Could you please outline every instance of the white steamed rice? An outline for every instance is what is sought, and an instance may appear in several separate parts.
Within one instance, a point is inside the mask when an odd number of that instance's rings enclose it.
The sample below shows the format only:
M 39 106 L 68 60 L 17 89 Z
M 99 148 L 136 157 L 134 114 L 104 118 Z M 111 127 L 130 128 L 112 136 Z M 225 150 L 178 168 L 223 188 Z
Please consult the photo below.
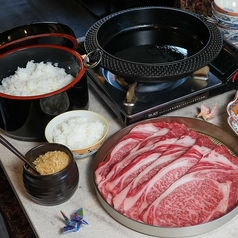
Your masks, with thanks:
M 104 124 L 97 120 L 93 121 L 89 121 L 86 117 L 80 116 L 76 116 L 65 120 L 56 126 L 53 130 L 53 135 L 52 133 L 53 141 L 53 142 L 63 144 L 67 146 L 72 150 L 74 150 L 82 148 L 93 145 L 97 142 L 102 138 L 104 134 L 105 126 Z
M 2 81 L 2 85 L 0 85 L 0 92 L 6 94 L 16 96 L 31 96 L 40 95 L 52 92 L 64 87 L 73 81 L 75 79 L 72 75 L 65 73 L 65 69 L 57 67 L 57 64 L 53 65 L 51 62 L 46 63 L 42 62 L 38 63 L 34 63 L 34 61 L 29 61 L 26 66 L 26 68 L 22 68 L 18 67 L 18 68 L 15 72 L 15 74 L 5 78 Z

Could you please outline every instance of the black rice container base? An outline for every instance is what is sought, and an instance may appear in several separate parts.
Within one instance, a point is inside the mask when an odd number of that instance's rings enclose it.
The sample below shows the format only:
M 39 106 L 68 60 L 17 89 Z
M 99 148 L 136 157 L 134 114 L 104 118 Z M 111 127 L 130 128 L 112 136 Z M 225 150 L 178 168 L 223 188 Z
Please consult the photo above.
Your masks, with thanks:
M 71 159 L 70 164 L 66 168 L 59 172 L 54 174 L 48 175 L 37 175 L 30 172 L 27 165 L 23 165 L 23 180 L 25 188 L 32 200 L 41 205 L 48 206 L 52 206 L 61 204 L 65 202 L 71 198 L 75 192 L 78 186 L 79 178 L 79 173 L 77 165 L 74 159 L 71 151 L 65 146 L 60 144 L 52 143 L 48 143 L 37 146 L 27 152 L 26 156 L 30 161 L 34 161 L 38 156 L 44 154 L 49 151 L 53 151 L 57 150 L 62 151 L 69 155 Z

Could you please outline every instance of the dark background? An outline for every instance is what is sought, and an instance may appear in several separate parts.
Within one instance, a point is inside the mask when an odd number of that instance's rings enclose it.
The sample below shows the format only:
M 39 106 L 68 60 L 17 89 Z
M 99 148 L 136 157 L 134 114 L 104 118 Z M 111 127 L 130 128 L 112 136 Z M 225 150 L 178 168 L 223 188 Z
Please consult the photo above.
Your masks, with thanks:
M 141 0 L 134 1 L 118 0 L 79 0 L 10 0 L 6 1 L 4 0 L 0 0 L 0 32 L 19 26 L 36 22 L 46 21 L 50 21 L 63 23 L 71 27 L 75 33 L 77 37 L 84 36 L 91 25 L 104 16 L 123 9 L 133 7 L 153 5 L 162 5 L 173 6 L 175 1 L 176 0 L 149 0 L 145 1 Z

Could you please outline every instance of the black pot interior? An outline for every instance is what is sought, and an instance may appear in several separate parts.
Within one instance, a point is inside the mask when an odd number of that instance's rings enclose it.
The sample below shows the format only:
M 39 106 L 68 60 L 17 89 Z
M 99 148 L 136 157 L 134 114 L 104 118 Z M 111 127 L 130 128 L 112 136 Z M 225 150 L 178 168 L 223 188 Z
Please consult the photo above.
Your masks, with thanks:
M 99 29 L 97 35 L 98 45 L 109 54 L 127 61 L 141 63 L 166 63 L 188 58 L 202 50 L 208 43 L 210 38 L 209 34 L 209 30 L 205 24 L 201 20 L 183 12 L 169 12 L 165 9 L 161 9 L 158 14 L 157 9 L 144 10 L 133 11 L 118 15 L 105 22 Z
M 86 34 L 85 43 L 85 48 L 88 53 L 95 52 L 89 56 L 91 61 L 101 61 L 100 66 L 117 75 L 139 82 L 146 83 L 161 82 L 180 79 L 190 75 L 194 72 L 210 63 L 220 53 L 222 46 L 222 40 L 221 33 L 214 24 L 208 22 L 196 14 L 181 9 L 162 7 L 144 7 L 140 8 L 128 9 L 108 16 L 100 20 L 92 26 Z M 102 56 L 100 60 L 100 55 L 97 51 L 101 52 Z

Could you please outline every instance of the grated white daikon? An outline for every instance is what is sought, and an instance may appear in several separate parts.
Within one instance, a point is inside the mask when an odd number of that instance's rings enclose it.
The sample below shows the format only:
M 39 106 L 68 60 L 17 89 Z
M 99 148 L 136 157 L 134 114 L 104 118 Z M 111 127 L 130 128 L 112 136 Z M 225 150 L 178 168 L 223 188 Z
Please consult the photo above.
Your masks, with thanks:
M 93 145 L 97 142 L 103 137 L 105 128 L 104 124 L 97 120 L 93 121 L 89 121 L 86 117 L 80 116 L 75 116 L 63 121 L 54 128 L 52 138 L 53 136 L 53 142 L 63 144 L 67 146 L 72 150 L 78 149 Z

